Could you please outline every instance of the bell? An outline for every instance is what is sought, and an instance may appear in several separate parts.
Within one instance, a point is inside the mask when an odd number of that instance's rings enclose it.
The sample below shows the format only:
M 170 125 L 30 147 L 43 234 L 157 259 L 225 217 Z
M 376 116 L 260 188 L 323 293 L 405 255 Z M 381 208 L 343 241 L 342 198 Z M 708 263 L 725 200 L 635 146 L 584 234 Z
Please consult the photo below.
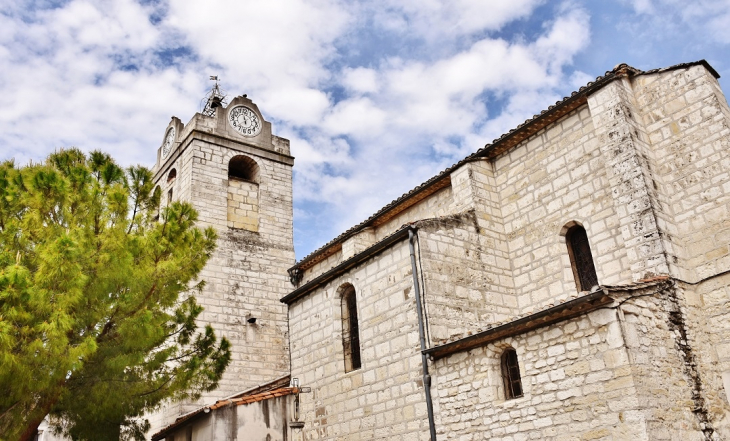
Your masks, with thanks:
M 217 108 L 222 106 L 222 102 L 221 97 L 216 96 L 212 96 L 210 100 L 210 108 L 213 109 Z

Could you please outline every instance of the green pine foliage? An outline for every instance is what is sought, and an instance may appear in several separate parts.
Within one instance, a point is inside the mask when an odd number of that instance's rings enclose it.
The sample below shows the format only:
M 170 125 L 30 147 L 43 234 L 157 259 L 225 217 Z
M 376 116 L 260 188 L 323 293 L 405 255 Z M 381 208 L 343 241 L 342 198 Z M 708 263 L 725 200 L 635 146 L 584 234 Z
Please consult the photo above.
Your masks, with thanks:
M 160 208 L 160 188 L 154 188 L 151 171 L 140 166 L 122 169 L 107 155 L 96 151 L 87 156 L 74 148 L 53 153 L 45 163 L 18 167 L 11 161 L 0 164 L 0 440 L 31 439 L 45 415 L 50 414 L 68 436 L 78 440 L 140 439 L 150 425 L 141 417 L 168 399 L 197 398 L 201 392 L 215 388 L 230 360 L 229 342 L 225 338 L 217 340 L 210 326 L 198 331 L 195 320 L 202 311 L 193 294 L 204 285 L 195 279 L 215 249 L 216 235 L 212 228 L 196 229 L 197 212 L 187 203 L 176 203 Z

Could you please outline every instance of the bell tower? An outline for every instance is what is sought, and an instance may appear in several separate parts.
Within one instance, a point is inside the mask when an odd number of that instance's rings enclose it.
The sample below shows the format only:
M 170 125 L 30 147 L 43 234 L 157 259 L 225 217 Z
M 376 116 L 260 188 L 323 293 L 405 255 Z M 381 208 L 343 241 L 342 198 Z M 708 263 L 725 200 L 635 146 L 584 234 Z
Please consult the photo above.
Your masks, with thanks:
M 228 104 L 216 85 L 208 97 L 203 113 L 198 113 L 185 125 L 174 116 L 165 131 L 154 170 L 154 180 L 162 191 L 162 205 L 177 200 L 190 201 L 199 213 L 199 227 L 214 226 L 219 236 L 217 249 L 200 276 L 206 283 L 203 292 L 196 296 L 199 304 L 206 308 L 199 318 L 200 325 L 211 323 L 218 337 L 224 336 L 231 341 L 232 359 L 218 389 L 203 396 L 200 402 L 209 403 L 289 374 L 287 307 L 278 300 L 288 293 L 289 284 L 287 269 L 294 264 L 292 212 L 292 168 L 294 159 L 290 154 L 289 141 L 271 134 L 271 123 L 266 121 L 256 105 L 246 95 L 235 97 Z M 158 427 L 169 424 L 178 416 L 198 407 L 200 403 L 176 403 L 167 407 L 161 420 L 152 423 Z

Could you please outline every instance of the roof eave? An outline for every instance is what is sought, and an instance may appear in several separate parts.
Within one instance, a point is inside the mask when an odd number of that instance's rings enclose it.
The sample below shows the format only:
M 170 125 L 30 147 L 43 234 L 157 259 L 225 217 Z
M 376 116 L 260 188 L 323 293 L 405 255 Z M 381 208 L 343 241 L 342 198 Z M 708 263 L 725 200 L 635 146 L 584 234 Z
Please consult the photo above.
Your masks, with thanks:
M 408 232 L 417 229 L 410 225 L 406 225 L 391 235 L 350 258 L 291 292 L 291 293 L 280 299 L 281 302 L 289 305 L 301 298 L 313 290 L 340 275 L 364 261 L 384 251 L 389 248 L 394 244 L 408 237 Z

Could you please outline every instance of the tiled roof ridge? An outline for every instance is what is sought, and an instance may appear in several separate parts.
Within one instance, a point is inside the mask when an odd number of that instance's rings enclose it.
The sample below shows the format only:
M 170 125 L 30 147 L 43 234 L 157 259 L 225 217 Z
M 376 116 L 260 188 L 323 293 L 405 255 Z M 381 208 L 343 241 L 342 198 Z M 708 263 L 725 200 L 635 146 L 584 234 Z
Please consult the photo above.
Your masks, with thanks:
M 239 398 L 219 400 L 214 404 L 206 407 L 213 410 L 223 407 L 235 405 L 243 405 L 261 401 L 268 399 L 289 395 L 298 393 L 299 389 L 295 387 L 283 387 L 256 394 L 244 396 Z
M 646 75 L 702 65 L 716 78 L 720 77 L 716 70 L 709 65 L 705 59 L 693 62 L 676 64 L 668 67 L 643 71 L 632 67 L 625 63 L 619 64 L 610 71 L 581 87 L 567 96 L 510 130 L 478 150 L 392 201 L 362 222 L 350 228 L 333 239 L 312 252 L 297 262 L 290 270 L 297 269 L 306 264 L 324 251 L 335 245 L 340 243 L 371 224 L 382 215 L 394 208 L 404 201 L 417 194 L 448 175 L 453 171 L 466 163 L 488 156 L 497 146 L 520 133 L 527 128 L 572 103 L 600 88 L 617 78 L 632 76 Z

